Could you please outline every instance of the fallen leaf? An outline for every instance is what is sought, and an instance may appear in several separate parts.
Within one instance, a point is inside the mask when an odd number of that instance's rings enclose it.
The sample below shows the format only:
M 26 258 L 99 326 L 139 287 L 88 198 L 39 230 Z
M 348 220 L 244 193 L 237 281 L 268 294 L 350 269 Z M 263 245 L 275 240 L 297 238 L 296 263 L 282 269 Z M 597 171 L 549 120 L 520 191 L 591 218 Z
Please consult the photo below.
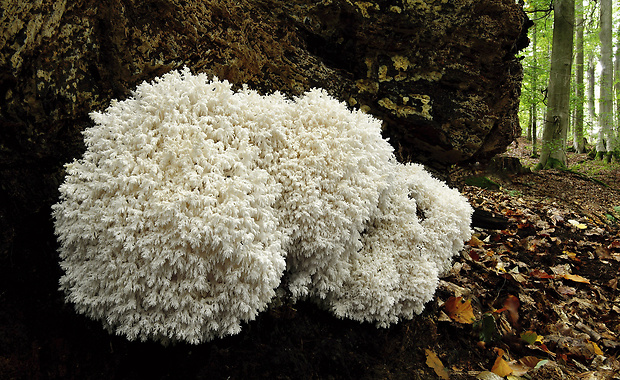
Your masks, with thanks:
M 563 251 L 563 255 L 564 254 L 569 258 L 573 260 L 577 259 L 576 258 L 576 253 L 567 251 Z
M 463 300 L 462 297 L 450 297 L 446 302 L 444 306 L 447 313 L 450 318 L 459 323 L 470 324 L 474 322 L 475 318 L 473 313 L 473 309 L 470 300 Z
M 526 374 L 526 373 L 533 368 L 531 368 L 525 365 L 519 361 L 513 361 L 507 362 L 508 367 L 512 370 L 511 374 L 515 376 L 521 376 Z
M 522 364 L 533 369 L 534 368 L 538 365 L 537 364 L 542 360 L 534 356 L 525 356 L 519 360 Z
M 570 273 L 570 264 L 561 264 L 548 268 L 557 276 L 562 276 Z
M 474 326 L 475 329 L 479 330 L 479 337 L 480 341 L 484 343 L 488 343 L 496 340 L 501 337 L 498 330 L 495 318 L 491 313 L 484 313 L 481 318 Z
M 540 346 L 541 349 L 545 352 L 552 355 L 553 356 L 555 356 L 555 353 L 551 352 L 548 348 L 544 343 L 541 343 Z
M 472 247 L 480 248 L 484 246 L 485 244 L 484 242 L 479 239 L 475 236 L 472 236 L 470 240 L 467 244 Z
M 532 331 L 527 331 L 522 333 L 521 332 L 520 338 L 524 341 L 530 345 L 532 345 L 537 342 L 543 343 L 542 342 L 543 336 L 540 336 L 536 333 Z
M 516 281 L 522 284 L 527 282 L 528 281 L 522 274 L 518 273 L 509 273 L 509 277 L 510 276 Z
M 559 286 L 557 289 L 558 293 L 559 293 L 563 295 L 575 295 L 576 293 L 576 289 L 572 287 L 564 286 Z
M 441 379 L 449 380 L 449 375 L 447 370 L 442 363 L 435 353 L 428 349 L 425 349 L 426 357 L 426 364 L 435 371 L 435 372 Z
M 480 255 L 476 252 L 472 250 L 472 251 L 469 252 L 469 255 L 472 260 L 477 262 L 480 261 Z
M 608 249 L 604 247 L 599 245 L 600 246 L 596 246 L 595 251 L 596 254 L 599 259 L 612 259 L 613 257 Z
M 579 229 L 587 229 L 587 227 L 586 225 L 575 220 L 570 219 L 569 221 L 568 219 L 569 225 L 570 223 L 573 227 L 574 226 Z
M 593 352 L 597 355 L 604 355 L 604 354 L 598 345 L 594 342 L 590 342 L 593 348 Z
M 497 375 L 491 372 L 487 371 L 482 371 L 484 372 L 480 372 L 476 377 L 476 379 L 481 380 L 502 380 L 502 377 L 500 377 Z
M 565 279 L 576 282 L 590 284 L 590 281 L 582 276 L 570 274 L 564 274 L 562 277 Z
M 506 299 L 503 304 L 504 308 L 509 312 L 511 323 L 515 326 L 516 326 L 519 318 L 518 309 L 520 305 L 520 301 L 517 297 L 513 295 L 509 295 Z
M 498 349 L 498 355 L 492 368 L 491 371 L 499 376 L 504 377 L 510 375 L 513 371 L 508 364 L 502 357 L 504 353 L 503 349 Z
M 543 271 L 536 269 L 530 272 L 530 276 L 535 277 L 541 279 L 552 279 L 556 277 L 554 275 L 550 275 Z

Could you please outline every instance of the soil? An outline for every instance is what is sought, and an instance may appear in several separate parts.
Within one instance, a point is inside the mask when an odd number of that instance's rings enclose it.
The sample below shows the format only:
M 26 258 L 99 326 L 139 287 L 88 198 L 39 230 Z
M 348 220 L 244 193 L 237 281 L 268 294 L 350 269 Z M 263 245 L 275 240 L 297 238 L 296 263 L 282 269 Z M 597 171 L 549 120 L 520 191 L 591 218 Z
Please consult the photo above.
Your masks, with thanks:
M 450 182 L 461 189 L 475 207 L 494 213 L 508 222 L 502 230 L 476 229 L 472 239 L 454 263 L 451 273 L 443 279 L 435 298 L 421 315 L 387 329 L 336 318 L 310 303 L 285 304 L 272 308 L 245 326 L 239 335 L 199 345 L 164 346 L 147 342 L 130 342 L 107 333 L 95 322 L 75 313 L 56 289 L 60 273 L 49 213 L 33 216 L 15 230 L 33 232 L 32 238 L 15 239 L 10 264 L 0 270 L 0 379 L 235 379 L 258 378 L 283 379 L 498 379 L 491 372 L 518 379 L 620 379 L 620 295 L 617 289 L 620 265 L 620 164 L 605 164 L 571 152 L 569 165 L 575 172 L 550 170 L 522 174 L 490 173 L 478 164 L 454 169 Z M 528 144 L 522 138 L 505 155 L 519 158 L 525 166 L 532 165 Z M 465 178 L 484 175 L 498 185 L 495 190 L 466 185 Z

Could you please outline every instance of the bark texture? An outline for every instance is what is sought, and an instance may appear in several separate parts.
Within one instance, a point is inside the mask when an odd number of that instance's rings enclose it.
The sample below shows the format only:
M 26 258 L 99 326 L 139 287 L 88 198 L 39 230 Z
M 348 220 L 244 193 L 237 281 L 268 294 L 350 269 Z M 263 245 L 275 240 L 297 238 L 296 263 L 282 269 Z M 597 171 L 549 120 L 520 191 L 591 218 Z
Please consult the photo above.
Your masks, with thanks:
M 563 167 L 567 166 L 566 147 L 566 141 L 569 123 L 571 80 L 571 73 L 573 54 L 573 42 L 575 11 L 575 5 L 574 0 L 562 0 L 554 2 L 554 10 L 553 37 L 548 92 L 549 96 L 540 157 L 538 168 L 557 167 Z
M 482 160 L 504 150 L 519 131 L 517 112 L 522 70 L 514 54 L 526 45 L 527 18 L 515 0 L 393 1 L 360 2 L 343 0 L 317 2 L 304 0 L 279 1 L 273 0 L 252 1 L 112 0 L 104 2 L 89 0 L 32 1 L 6 0 L 0 18 L 0 197 L 10 200 L 0 209 L 1 253 L 8 252 L 13 236 L 33 213 L 46 219 L 62 178 L 62 164 L 83 153 L 81 130 L 90 125 L 88 112 L 104 109 L 113 98 L 124 99 L 138 83 L 184 66 L 266 92 L 279 91 L 295 96 L 312 87 L 322 87 L 352 107 L 360 107 L 385 120 L 385 132 L 403 159 L 423 162 L 439 168 L 467 160 Z

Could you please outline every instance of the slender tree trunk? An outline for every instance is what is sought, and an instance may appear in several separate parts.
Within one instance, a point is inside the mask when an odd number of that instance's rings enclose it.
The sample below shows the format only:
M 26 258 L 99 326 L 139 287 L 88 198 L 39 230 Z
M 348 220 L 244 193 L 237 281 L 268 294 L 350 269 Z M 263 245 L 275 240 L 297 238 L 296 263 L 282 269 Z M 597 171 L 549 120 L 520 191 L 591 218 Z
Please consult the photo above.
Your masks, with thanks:
M 532 130 L 533 114 L 532 109 L 532 104 L 530 104 L 529 112 L 528 114 L 529 116 L 528 120 L 528 124 L 526 132 L 526 140 L 531 142 L 532 138 L 532 133 L 531 135 Z
M 576 70 L 575 77 L 576 99 L 574 116 L 573 147 L 577 153 L 584 153 L 585 149 L 583 124 L 584 126 L 584 102 L 585 98 L 584 93 L 584 54 L 583 31 L 583 0 L 576 0 L 576 53 L 575 58 Z
M 537 132 L 538 134 L 537 127 L 537 115 L 538 111 L 536 102 L 531 105 L 532 123 L 531 127 L 532 133 L 532 151 L 531 156 L 533 157 L 537 157 Z
M 588 85 L 587 89 L 588 93 L 588 103 L 589 125 L 592 126 L 597 125 L 597 118 L 595 106 L 595 80 L 596 82 L 595 73 L 595 62 L 593 53 L 590 53 L 588 57 L 588 64 L 587 73 Z
M 538 72 L 537 49 L 537 28 L 535 24 L 532 31 L 532 43 L 533 65 L 531 84 L 532 88 L 532 102 L 530 114 L 531 114 L 531 132 L 532 150 L 531 157 L 537 157 L 537 122 L 538 112 L 537 105 L 539 97 L 538 80 Z
M 618 25 L 618 30 L 617 34 L 618 38 L 616 47 L 614 67 L 614 86 L 615 90 L 616 110 L 616 133 L 617 142 L 620 141 L 620 25 Z
M 606 141 L 605 147 L 601 144 L 597 144 L 597 156 L 601 156 L 604 152 L 607 160 L 611 159 L 610 155 L 613 151 L 615 147 L 615 138 L 613 130 L 613 77 L 612 54 L 612 0 L 600 0 L 600 31 L 599 35 L 601 44 L 601 78 L 600 80 L 599 133 Z
M 550 74 L 548 90 L 548 102 L 544 128 L 540 159 L 537 168 L 562 167 L 567 167 L 566 142 L 570 109 L 570 90 L 573 47 L 573 37 L 575 14 L 574 0 L 555 0 L 554 5 L 554 23 Z

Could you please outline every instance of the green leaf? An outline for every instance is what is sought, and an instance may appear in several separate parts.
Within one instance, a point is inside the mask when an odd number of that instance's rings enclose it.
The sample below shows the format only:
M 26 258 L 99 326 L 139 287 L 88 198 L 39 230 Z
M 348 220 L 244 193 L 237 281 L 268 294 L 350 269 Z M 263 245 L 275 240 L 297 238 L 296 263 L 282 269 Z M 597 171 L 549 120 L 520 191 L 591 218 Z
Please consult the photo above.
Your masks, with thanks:
M 541 341 L 542 339 L 543 338 L 536 333 L 532 331 L 527 331 L 522 333 L 521 332 L 520 338 L 524 341 L 530 345 L 534 344 L 537 341 Z
M 498 340 L 501 337 L 497 329 L 496 322 L 494 316 L 490 313 L 485 313 L 480 320 L 476 322 L 475 327 L 480 330 L 479 335 L 479 340 L 488 343 Z

